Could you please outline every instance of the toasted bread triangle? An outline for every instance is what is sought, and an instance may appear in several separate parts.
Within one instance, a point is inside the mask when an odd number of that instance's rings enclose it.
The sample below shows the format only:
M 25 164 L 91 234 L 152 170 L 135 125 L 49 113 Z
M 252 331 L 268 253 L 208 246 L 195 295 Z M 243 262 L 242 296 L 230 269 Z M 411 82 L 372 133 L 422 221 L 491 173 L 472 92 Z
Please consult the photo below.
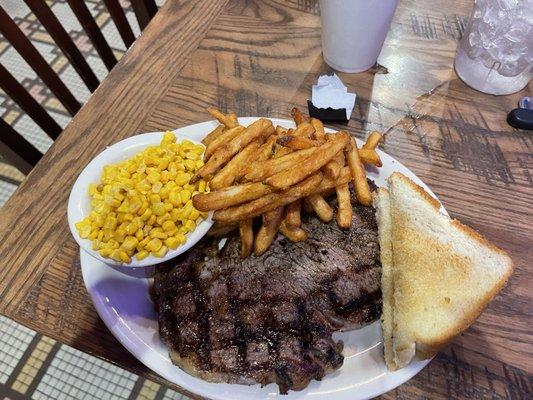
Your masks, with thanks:
M 386 267 L 384 277 L 389 280 L 384 286 L 384 318 L 387 319 L 387 302 L 392 315 L 392 321 L 388 320 L 383 325 L 387 335 L 385 339 L 392 343 L 392 354 L 385 341 L 385 353 L 390 369 L 400 368 L 408 364 L 416 354 L 423 358 L 431 357 L 442 346 L 473 323 L 490 301 L 506 283 L 513 269 L 512 261 L 507 254 L 490 243 L 477 232 L 439 212 L 440 204 L 425 191 L 401 173 L 395 173 L 389 177 L 389 208 L 390 216 L 388 232 L 392 250 L 392 273 L 388 278 Z M 388 230 L 380 228 L 380 235 Z M 392 286 L 392 296 L 388 292 Z
M 389 190 L 379 187 L 374 196 L 374 206 L 376 210 L 376 216 L 378 224 L 378 228 L 380 251 L 380 256 L 382 267 L 381 285 L 382 293 L 382 314 L 381 321 L 383 334 L 384 350 L 384 355 L 387 366 L 391 370 L 397 369 L 394 359 L 394 354 L 392 345 L 393 335 L 393 311 L 394 307 L 393 300 L 393 281 L 392 248 L 391 235 L 392 233 Z

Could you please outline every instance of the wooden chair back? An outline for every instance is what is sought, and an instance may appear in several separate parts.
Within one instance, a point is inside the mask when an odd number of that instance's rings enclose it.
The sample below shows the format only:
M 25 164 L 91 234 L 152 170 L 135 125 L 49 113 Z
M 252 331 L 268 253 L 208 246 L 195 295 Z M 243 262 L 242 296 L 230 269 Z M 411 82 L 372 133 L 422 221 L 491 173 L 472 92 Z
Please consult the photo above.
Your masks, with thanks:
M 80 109 L 81 105 L 76 98 L 17 25 L 0 5 L 0 32 L 37 74 L 72 116 Z M 97 88 L 100 82 L 84 57 L 48 5 L 45 0 L 25 0 L 26 4 L 44 27 L 75 69 L 91 93 Z M 0 86 L 15 103 L 42 128 L 51 139 L 57 138 L 63 129 L 26 90 L 5 67 L 0 64 Z M 2 119 L 0 119 L 0 155 L 26 175 L 43 155 L 34 146 Z M 83 0 L 67 0 L 70 7 L 97 51 L 107 69 L 111 70 L 118 61 Z M 103 0 L 118 31 L 127 48 L 131 46 L 135 40 L 134 33 L 118 0 Z M 154 0 L 131 0 L 131 4 L 141 30 L 145 28 L 158 10 Z

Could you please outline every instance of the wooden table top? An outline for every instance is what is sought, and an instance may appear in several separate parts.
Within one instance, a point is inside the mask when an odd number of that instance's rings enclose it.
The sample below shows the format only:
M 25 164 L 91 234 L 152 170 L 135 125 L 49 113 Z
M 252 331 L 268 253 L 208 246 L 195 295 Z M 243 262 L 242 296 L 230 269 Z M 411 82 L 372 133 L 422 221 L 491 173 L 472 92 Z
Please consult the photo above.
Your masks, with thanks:
M 305 110 L 311 87 L 320 74 L 331 72 L 321 55 L 318 1 L 310 0 L 168 0 L 146 30 L 111 73 L 0 212 L 0 312 L 5 315 L 43 334 L 154 380 L 169 384 L 138 363 L 112 336 L 96 314 L 82 281 L 77 246 L 70 235 L 66 217 L 67 199 L 74 180 L 86 164 L 106 146 L 136 133 L 170 129 L 210 119 L 204 108 L 212 106 L 236 112 L 241 116 L 290 117 L 289 110 L 296 105 Z M 470 11 L 472 1 L 422 0 L 402 0 L 378 63 L 383 66 L 362 74 L 338 74 L 347 86 L 358 93 L 356 107 L 347 128 L 351 134 L 363 139 L 370 130 L 388 132 L 382 149 L 406 165 L 432 188 L 452 216 L 475 228 L 510 253 L 517 267 L 507 286 L 472 327 L 446 347 L 419 375 L 382 398 L 524 398 L 533 396 L 533 334 L 531 277 L 532 269 L 533 140 L 530 132 L 514 130 L 504 120 L 527 90 L 510 96 L 494 97 L 474 91 L 459 81 L 453 70 L 454 53 Z

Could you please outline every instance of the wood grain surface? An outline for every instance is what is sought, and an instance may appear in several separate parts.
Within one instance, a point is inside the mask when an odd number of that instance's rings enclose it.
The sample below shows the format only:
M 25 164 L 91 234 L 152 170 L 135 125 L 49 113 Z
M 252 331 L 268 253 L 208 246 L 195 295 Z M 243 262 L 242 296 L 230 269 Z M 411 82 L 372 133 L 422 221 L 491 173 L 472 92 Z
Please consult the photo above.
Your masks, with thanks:
M 309 0 L 168 0 L 133 47 L 127 53 L 0 212 L 0 312 L 29 327 L 75 347 L 160 382 L 169 384 L 145 368 L 118 344 L 96 315 L 82 282 L 77 247 L 71 239 L 66 220 L 66 202 L 74 180 L 89 160 L 110 144 L 135 133 L 174 128 L 209 119 L 204 110 L 209 105 L 236 112 L 241 116 L 290 117 L 290 108 L 296 105 L 303 109 L 319 74 L 331 72 L 321 55 L 318 1 Z M 401 0 L 377 67 L 362 74 L 339 74 L 344 83 L 359 96 L 349 125 L 342 127 L 361 139 L 374 128 L 387 133 L 382 149 L 405 164 L 432 188 L 452 216 L 475 228 L 509 253 L 517 266 L 507 286 L 472 327 L 451 343 L 416 377 L 381 398 L 533 399 L 533 296 L 531 284 L 533 241 L 533 135 L 512 128 L 505 123 L 506 114 L 528 90 L 509 96 L 494 97 L 477 92 L 464 85 L 453 72 L 453 59 L 458 39 L 462 36 L 471 7 L 470 0 Z

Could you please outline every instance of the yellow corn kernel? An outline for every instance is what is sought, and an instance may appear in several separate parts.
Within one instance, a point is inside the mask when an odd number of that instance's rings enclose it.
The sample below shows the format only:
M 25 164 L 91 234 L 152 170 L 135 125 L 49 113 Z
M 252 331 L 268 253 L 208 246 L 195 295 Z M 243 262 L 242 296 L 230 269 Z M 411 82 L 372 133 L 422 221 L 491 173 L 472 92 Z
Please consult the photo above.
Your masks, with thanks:
M 113 237 L 117 242 L 121 242 L 124 240 L 126 235 L 126 231 L 122 229 L 117 229 L 114 234 Z
M 201 159 L 194 161 L 195 165 L 195 171 L 199 169 L 204 165 L 204 161 Z
M 153 227 L 153 225 L 145 225 L 142 229 L 143 233 L 145 237 L 148 236 L 150 231 Z
M 164 187 L 163 186 L 159 192 L 159 194 L 161 199 L 164 200 L 168 198 L 171 190 L 169 187 L 165 186 Z
M 160 181 L 161 177 L 160 173 L 156 171 L 150 171 L 147 175 L 147 179 L 149 183 L 153 184 Z
M 176 249 L 181 243 L 179 239 L 175 237 L 170 237 L 166 239 L 165 238 L 164 245 L 171 249 Z
M 123 221 L 132 221 L 134 217 L 135 216 L 129 213 L 125 213 L 127 214 L 123 214 Z
M 205 192 L 206 187 L 206 183 L 203 179 L 199 181 L 198 186 L 198 191 L 201 192 Z
M 163 202 L 153 203 L 152 209 L 155 215 L 160 216 L 166 213 L 167 211 Z
M 166 212 L 164 215 L 157 217 L 156 222 L 157 225 L 162 226 L 162 224 L 166 221 L 170 219 L 170 213 Z
M 103 248 L 99 250 L 99 254 L 103 257 L 109 257 L 112 251 L 112 249 L 107 248 Z
M 188 219 L 190 220 L 185 221 L 184 226 L 188 231 L 188 232 L 192 231 L 196 228 L 196 224 L 195 221 Z
M 143 215 L 145 213 L 149 206 L 149 203 L 147 201 L 143 201 L 141 206 L 137 212 L 138 215 Z
M 118 252 L 119 260 L 124 263 L 130 263 L 131 261 L 131 259 L 129 255 L 123 250 L 118 250 Z
M 116 193 L 115 193 L 113 197 L 117 200 L 121 202 L 125 199 L 125 197 L 122 193 L 118 192 Z
M 158 238 L 153 238 L 146 244 L 145 248 L 151 252 L 153 253 L 154 252 L 158 251 L 163 245 L 162 241 Z
M 179 173 L 178 173 L 175 180 L 173 181 L 179 186 L 183 186 L 187 184 L 190 180 L 191 178 L 191 174 L 185 172 L 181 172 Z
M 193 193 L 196 189 L 196 184 L 191 184 L 189 183 L 185 185 L 184 184 L 183 189 L 189 191 L 191 193 Z
M 168 202 L 164 202 L 164 206 L 166 211 L 169 212 L 174 208 L 172 203 Z
M 168 249 L 166 246 L 162 245 L 157 251 L 152 251 L 152 254 L 156 257 L 161 258 L 165 256 L 168 251 Z
M 175 229 L 176 227 L 175 223 L 173 221 L 169 220 L 168 220 L 164 222 L 163 221 L 162 227 L 163 231 L 168 232 L 169 232 Z
M 135 233 L 135 238 L 139 241 L 143 240 L 144 236 L 144 234 L 141 228 L 139 228 Z
M 180 210 L 176 208 L 175 208 L 169 212 L 171 217 L 170 219 L 174 222 L 176 222 L 179 218 L 180 214 Z
M 103 228 L 113 230 L 115 229 L 117 225 L 117 221 L 116 218 L 109 216 L 105 220 Z
M 168 198 L 171 203 L 176 207 L 181 205 L 182 204 L 180 194 L 178 190 L 174 190 L 172 191 L 171 191 Z
M 144 259 L 149 256 L 149 252 L 144 250 L 140 251 L 136 254 L 136 256 L 137 260 L 139 261 Z
M 135 249 L 139 242 L 137 238 L 133 236 L 127 236 L 122 243 L 121 247 L 125 250 L 128 251 Z
M 149 207 L 141 216 L 141 218 L 143 221 L 147 221 L 152 215 L 152 211 Z
M 153 214 L 152 214 L 149 219 L 144 223 L 147 225 L 154 225 L 154 224 L 156 221 L 157 215 Z
M 166 239 L 168 236 L 163 230 L 162 228 L 158 227 L 157 228 L 153 228 L 149 233 L 149 236 L 152 238 Z
M 140 240 L 137 247 L 141 247 L 142 248 L 146 247 L 146 245 L 150 242 L 151 238 L 148 236 L 147 235 L 144 239 Z
M 80 237 L 85 239 L 88 238 L 91 233 L 91 226 L 89 225 L 83 225 L 82 227 L 78 229 L 78 230 Z
M 180 192 L 180 196 L 181 202 L 185 204 L 189 200 L 191 196 L 191 192 L 188 190 L 185 189 Z
M 153 204 L 161 202 L 161 196 L 160 198 L 159 194 L 151 194 L 148 196 L 150 203 L 152 203 Z
M 99 231 L 100 230 L 94 230 L 88 235 L 88 239 L 93 240 L 97 239 Z
M 167 169 L 170 162 L 170 159 L 166 157 L 163 157 L 159 159 L 158 168 L 161 171 L 163 171 Z
M 199 218 L 200 214 L 199 210 L 193 209 L 190 214 L 189 217 L 191 220 L 195 221 Z
M 160 180 L 152 185 L 152 192 L 158 194 L 162 188 L 163 186 L 163 184 Z
M 169 131 L 166 131 L 163 136 L 163 138 L 161 142 L 162 145 L 166 145 L 177 142 L 176 141 L 176 138 L 173 132 Z

